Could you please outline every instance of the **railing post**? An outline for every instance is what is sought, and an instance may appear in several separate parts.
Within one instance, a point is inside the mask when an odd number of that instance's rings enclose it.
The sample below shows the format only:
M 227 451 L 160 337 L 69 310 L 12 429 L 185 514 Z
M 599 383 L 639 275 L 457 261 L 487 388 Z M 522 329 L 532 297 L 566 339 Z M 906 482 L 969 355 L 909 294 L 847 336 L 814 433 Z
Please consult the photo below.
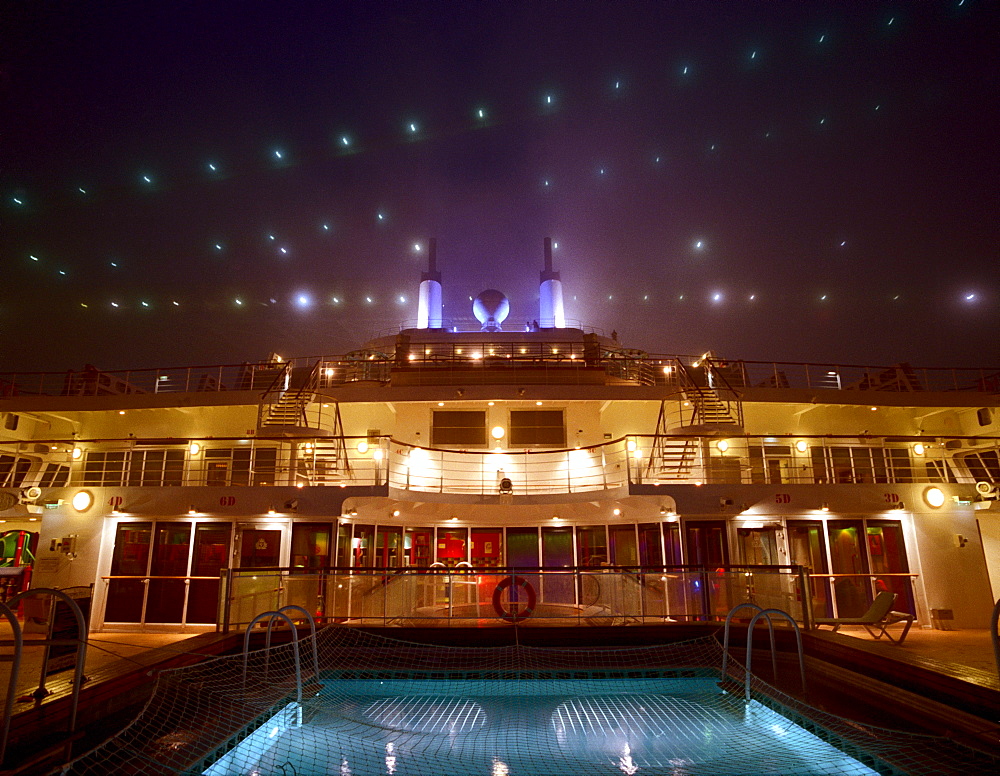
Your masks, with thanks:
M 811 630 L 813 626 L 812 601 L 811 582 L 810 576 L 811 570 L 804 566 L 798 565 L 798 572 L 801 600 L 802 598 L 802 613 L 803 625 L 805 629 Z

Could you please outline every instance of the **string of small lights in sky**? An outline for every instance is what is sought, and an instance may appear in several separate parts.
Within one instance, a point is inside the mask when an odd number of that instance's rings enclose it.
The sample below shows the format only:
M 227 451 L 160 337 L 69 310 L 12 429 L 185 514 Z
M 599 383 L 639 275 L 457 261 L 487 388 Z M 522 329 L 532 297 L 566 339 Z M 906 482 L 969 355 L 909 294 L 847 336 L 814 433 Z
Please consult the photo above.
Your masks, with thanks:
M 298 170 L 331 165 L 348 166 L 404 147 L 446 142 L 456 135 L 479 132 L 495 138 L 506 128 L 581 116 L 598 107 L 641 125 L 647 142 L 610 150 L 606 157 L 579 154 L 561 173 L 541 162 L 534 173 L 516 181 L 524 196 L 551 198 L 599 191 L 611 182 L 640 177 L 649 185 L 671 185 L 670 174 L 680 158 L 719 168 L 745 153 L 803 138 L 816 149 L 845 132 L 870 132 L 878 125 L 900 132 L 908 116 L 899 109 L 903 99 L 894 87 L 878 87 L 878 73 L 872 73 L 872 82 L 822 109 L 803 103 L 793 119 L 785 112 L 768 120 L 739 116 L 738 130 L 705 122 L 698 139 L 661 138 L 655 126 L 642 124 L 645 106 L 637 95 L 658 91 L 669 100 L 665 85 L 686 90 L 688 97 L 710 83 L 710 65 L 695 56 L 663 64 L 662 83 L 645 83 L 623 71 L 586 90 L 523 89 L 519 110 L 471 100 L 432 120 L 417 111 L 397 116 L 393 127 L 345 130 L 352 122 L 330 119 L 325 139 L 256 145 L 256 160 L 231 150 L 159 167 L 151 164 L 122 177 L 112 166 L 87 180 L 67 179 L 57 188 L 8 183 L 0 201 L 9 222 L 35 225 L 36 231 L 55 231 L 69 218 L 91 217 L 100 223 L 104 203 L 137 200 L 147 208 L 178 192 L 194 200 L 214 187 L 237 187 L 265 176 L 269 183 Z M 407 275 L 393 279 L 398 290 L 370 289 L 340 268 L 322 282 L 251 284 L 237 290 L 234 283 L 212 285 L 212 262 L 272 262 L 277 270 L 318 262 L 317 244 L 344 247 L 349 223 L 393 238 L 392 244 L 413 256 L 426 251 L 425 243 L 399 226 L 400 193 L 390 193 L 374 208 L 370 202 L 336 202 L 325 219 L 311 212 L 276 217 L 271 223 L 238 232 L 228 222 L 187 249 L 188 257 L 202 261 L 207 271 L 198 291 L 149 291 L 137 290 L 143 271 L 158 258 L 113 246 L 88 245 L 80 250 L 103 258 L 103 267 L 65 247 L 47 246 L 44 234 L 14 259 L 33 270 L 38 280 L 66 292 L 60 298 L 80 310 L 155 313 L 181 309 L 251 310 L 272 309 L 399 312 L 417 306 Z M 707 308 L 780 307 L 793 299 L 820 309 L 846 301 L 870 300 L 901 305 L 927 303 L 903 276 L 889 286 L 825 287 L 821 277 L 812 289 L 780 290 L 757 278 L 734 277 L 682 288 L 659 279 L 628 278 L 618 289 L 605 287 L 586 296 L 588 303 L 614 307 L 639 304 L 671 307 L 702 305 Z M 780 46 L 813 56 L 817 65 L 838 54 L 848 31 L 832 28 L 812 30 L 791 43 L 751 45 L 729 52 L 729 63 L 747 74 L 764 76 L 780 57 Z M 724 266 L 728 256 L 713 238 L 712 220 L 708 217 L 702 228 L 650 250 L 664 261 L 696 266 L 711 259 Z M 870 260 L 876 249 L 852 238 L 850 231 L 833 225 L 827 233 L 811 233 L 803 240 L 808 251 L 859 263 Z M 942 289 L 936 299 L 971 307 L 994 306 L 998 295 L 990 280 L 973 287 Z M 907 35 L 906 18 L 872 8 L 868 33 L 886 39 Z M 75 282 L 97 280 L 101 288 L 84 288 L 74 294 Z M 574 246 L 564 238 L 563 254 L 571 266 Z M 953 9 L 968 9 L 969 0 L 952 0 Z M 8 306 L 16 311 L 19 300 L 11 299 Z M 171 229 L 166 217 L 161 228 Z

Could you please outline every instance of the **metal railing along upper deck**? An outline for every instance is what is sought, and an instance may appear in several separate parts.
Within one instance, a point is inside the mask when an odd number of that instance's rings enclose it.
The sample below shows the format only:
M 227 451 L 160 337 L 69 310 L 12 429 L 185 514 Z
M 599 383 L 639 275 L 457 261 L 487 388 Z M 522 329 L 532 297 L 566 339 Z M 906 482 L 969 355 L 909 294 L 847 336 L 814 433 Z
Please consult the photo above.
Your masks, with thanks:
M 457 383 L 503 383 L 512 370 L 532 370 L 535 383 L 552 384 L 596 383 L 599 379 L 619 385 L 659 385 L 680 388 L 679 369 L 700 370 L 707 387 L 729 386 L 733 389 L 794 389 L 897 392 L 956 391 L 997 394 L 1000 390 L 1000 367 L 976 368 L 911 367 L 907 364 L 885 366 L 790 362 L 765 362 L 650 354 L 623 349 L 593 354 L 579 342 L 496 343 L 485 340 L 480 343 L 415 343 L 405 352 L 390 354 L 374 351 L 357 351 L 348 355 L 292 358 L 292 366 L 318 367 L 320 389 L 361 381 L 391 382 L 394 376 L 409 376 L 408 384 L 444 384 L 449 372 Z M 266 361 L 250 363 L 107 371 L 92 366 L 61 372 L 0 372 L 0 397 L 27 396 L 83 396 L 158 393 L 266 390 L 287 362 Z

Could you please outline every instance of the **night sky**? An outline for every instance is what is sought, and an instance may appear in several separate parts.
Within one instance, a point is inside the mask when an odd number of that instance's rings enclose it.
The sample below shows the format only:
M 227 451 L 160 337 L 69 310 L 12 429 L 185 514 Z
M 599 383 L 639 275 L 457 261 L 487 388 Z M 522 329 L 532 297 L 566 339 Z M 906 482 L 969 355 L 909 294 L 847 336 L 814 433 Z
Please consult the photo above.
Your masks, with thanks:
M 536 317 L 543 237 L 552 236 L 569 318 L 655 354 L 695 354 L 711 349 L 725 358 L 928 366 L 1000 366 L 1000 109 L 1000 2 L 984 0 L 917 2 L 459 2 L 453 3 L 111 2 L 8 2 L 0 14 L 0 371 L 238 363 L 276 351 L 285 356 L 336 355 L 416 318 L 416 291 L 429 237 L 436 237 L 447 319 L 471 329 L 471 296 L 496 287 L 512 301 L 508 330 Z

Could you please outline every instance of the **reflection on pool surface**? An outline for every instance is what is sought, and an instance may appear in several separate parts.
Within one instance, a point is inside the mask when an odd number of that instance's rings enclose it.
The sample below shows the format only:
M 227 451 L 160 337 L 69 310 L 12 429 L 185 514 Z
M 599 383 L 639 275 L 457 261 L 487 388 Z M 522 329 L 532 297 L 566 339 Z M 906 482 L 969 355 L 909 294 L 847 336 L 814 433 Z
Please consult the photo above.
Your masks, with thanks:
M 871 769 L 767 706 L 723 692 L 710 677 L 699 678 L 441 681 L 427 680 L 391 681 L 329 680 L 320 696 L 305 701 L 301 710 L 290 703 L 210 767 L 204 774 L 316 774 L 414 776 L 433 774 L 516 776 L 603 774 L 874 774 Z

